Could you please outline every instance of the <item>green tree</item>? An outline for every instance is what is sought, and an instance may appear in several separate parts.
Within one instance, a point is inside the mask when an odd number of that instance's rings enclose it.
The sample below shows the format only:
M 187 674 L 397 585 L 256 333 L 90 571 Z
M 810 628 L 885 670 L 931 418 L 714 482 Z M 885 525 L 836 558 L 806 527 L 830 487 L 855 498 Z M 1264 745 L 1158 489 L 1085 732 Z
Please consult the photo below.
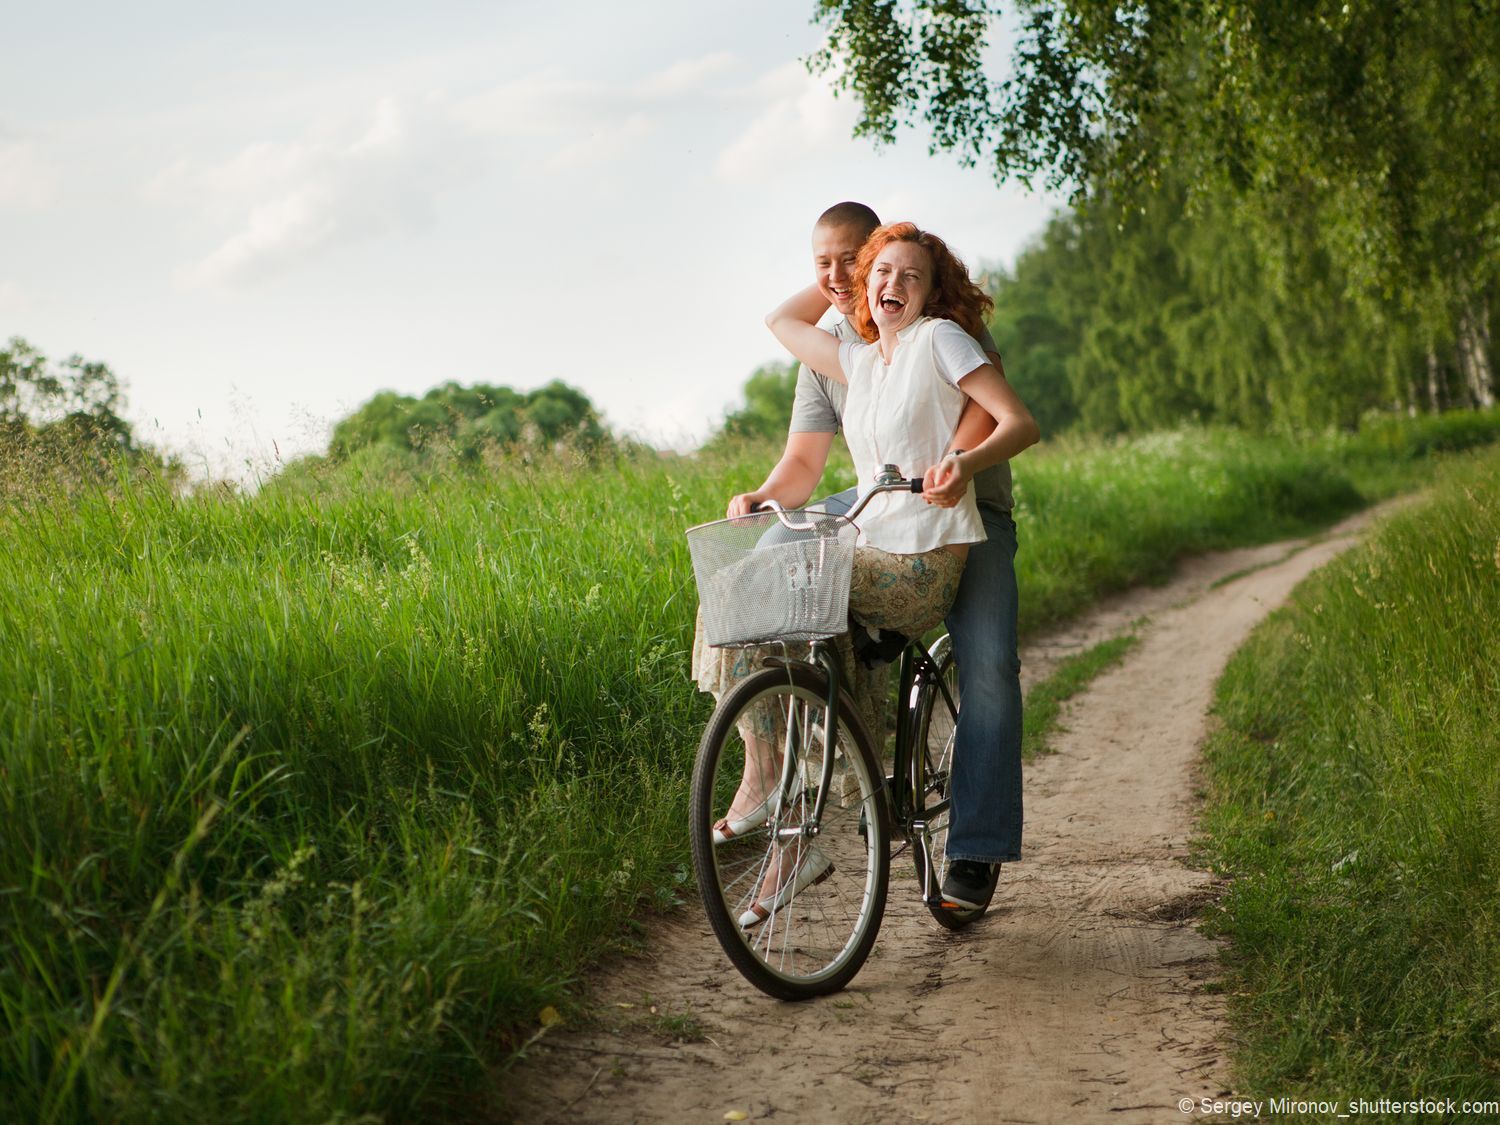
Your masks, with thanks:
M 388 391 L 380 392 L 334 427 L 330 452 L 340 460 L 366 447 L 381 446 L 416 452 L 439 446 L 467 459 L 478 457 L 485 447 L 568 442 L 590 449 L 608 437 L 594 406 L 584 393 L 557 380 L 524 394 L 504 386 L 479 383 L 467 386 L 451 381 L 428 390 L 421 398 Z
M 773 362 L 762 366 L 752 373 L 743 388 L 746 406 L 727 415 L 721 431 L 721 438 L 781 440 L 787 433 L 795 397 L 797 366 L 794 362 Z
M 1075 425 L 1080 415 L 1069 377 L 1070 360 L 1077 354 L 1093 301 L 1084 291 L 1095 279 L 1088 258 L 1079 250 L 1084 228 L 1076 214 L 1069 210 L 1051 219 L 1036 242 L 1019 255 L 1011 271 L 999 270 L 989 277 L 989 289 L 995 303 L 989 327 L 1004 359 L 1007 377 L 1038 421 L 1044 434 L 1056 434 Z
M 145 473 L 173 488 L 187 477 L 182 462 L 139 442 L 123 416 L 124 392 L 121 382 L 107 364 L 75 355 L 54 363 L 20 337 L 12 337 L 0 351 L 0 495 L 34 496 L 39 489 L 112 487 L 124 469 L 132 475 Z
M 83 442 L 130 452 L 137 448 L 133 432 L 118 412 L 123 408 L 123 391 L 117 377 L 105 363 L 85 360 L 77 354 L 55 364 L 23 339 L 13 336 L 0 351 L 0 434 L 9 440 L 55 439 L 74 443 Z
M 1348 279 L 1293 221 L 1278 232 L 1265 229 L 1227 194 L 1203 195 L 1190 209 L 1186 184 L 1169 182 L 1135 203 L 1102 194 L 1053 218 L 1037 241 L 1020 254 L 1013 269 L 993 279 L 994 329 L 1012 381 L 1049 433 L 1077 424 L 1094 431 L 1142 430 L 1188 420 L 1214 421 L 1256 428 L 1352 425 L 1367 410 L 1411 400 L 1399 374 L 1420 367 L 1421 351 L 1411 330 L 1403 331 L 1347 299 Z

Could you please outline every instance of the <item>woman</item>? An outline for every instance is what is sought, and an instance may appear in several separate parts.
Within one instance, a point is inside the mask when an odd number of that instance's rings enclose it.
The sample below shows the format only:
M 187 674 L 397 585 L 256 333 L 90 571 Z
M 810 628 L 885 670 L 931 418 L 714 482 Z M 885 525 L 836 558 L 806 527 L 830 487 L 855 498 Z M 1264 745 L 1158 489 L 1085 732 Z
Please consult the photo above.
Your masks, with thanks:
M 768 326 L 787 349 L 810 368 L 849 385 L 843 425 L 863 493 L 882 464 L 896 464 L 903 472 L 924 474 L 926 506 L 898 493 L 876 496 L 862 513 L 850 597 L 850 613 L 859 623 L 914 637 L 941 622 L 954 598 L 968 544 L 985 538 L 968 482 L 977 471 L 1011 457 L 1038 439 L 1037 427 L 1029 412 L 971 337 L 991 304 L 941 239 L 906 222 L 879 227 L 864 244 L 856 264 L 854 324 L 863 341 L 842 341 L 816 325 L 828 302 L 815 286 L 794 296 L 766 317 Z M 763 823 L 775 777 L 773 719 L 768 716 L 743 733 L 747 748 L 746 774 L 715 839 L 723 841 Z M 710 648 L 695 642 L 694 669 L 700 686 L 719 695 L 758 666 L 756 650 L 723 651 Z M 795 879 L 782 870 L 768 873 L 761 902 L 740 921 L 748 926 L 766 916 L 794 891 L 822 876 L 828 863 L 813 848 L 802 854 Z M 884 678 L 854 666 L 851 687 L 870 731 L 883 732 Z M 997 420 L 996 430 L 971 450 L 952 450 L 950 443 L 967 399 L 972 398 Z

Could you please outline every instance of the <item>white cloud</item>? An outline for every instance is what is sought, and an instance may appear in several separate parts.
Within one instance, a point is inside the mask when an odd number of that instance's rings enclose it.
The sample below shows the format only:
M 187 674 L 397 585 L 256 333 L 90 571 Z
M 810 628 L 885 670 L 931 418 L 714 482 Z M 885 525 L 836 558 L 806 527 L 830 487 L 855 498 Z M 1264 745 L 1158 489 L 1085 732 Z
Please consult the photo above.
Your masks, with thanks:
M 146 183 L 142 193 L 149 201 L 171 205 L 193 207 L 220 221 L 234 221 L 257 202 L 293 190 L 311 174 L 319 159 L 319 144 L 312 142 L 256 142 L 246 146 L 228 160 L 213 165 L 187 159 L 178 159 Z
M 557 150 L 546 163 L 547 170 L 554 172 L 572 172 L 599 165 L 626 156 L 643 141 L 656 131 L 656 121 L 648 115 L 641 113 L 632 113 L 622 121 L 596 121 L 584 137 Z
M 16 283 L 6 280 L 0 280 L 0 314 L 13 314 L 26 311 L 29 306 L 29 302 L 20 288 Z
M 481 93 L 461 99 L 454 106 L 454 118 L 461 126 L 482 134 L 516 137 L 549 136 L 558 128 L 583 121 L 609 106 L 612 100 L 609 89 L 599 82 L 562 77 L 553 72 L 508 80 Z
M 531 155 L 547 173 L 570 173 L 629 157 L 661 127 L 664 105 L 700 97 L 703 87 L 735 64 L 731 52 L 715 52 L 668 66 L 642 79 L 615 83 L 572 78 L 553 71 L 511 78 L 473 96 L 451 100 L 435 95 L 421 101 L 382 98 L 359 121 L 313 122 L 301 137 L 247 144 L 221 162 L 178 159 L 145 184 L 145 197 L 155 202 L 189 209 L 220 230 L 216 245 L 176 274 L 188 286 L 208 286 L 252 282 L 283 271 L 336 246 L 423 225 L 435 211 L 437 199 L 460 166 L 473 167 L 496 156 L 495 140 L 549 141 L 550 153 Z
M 827 80 L 809 75 L 800 63 L 788 63 L 762 77 L 754 86 L 755 96 L 766 103 L 765 108 L 738 137 L 723 148 L 715 164 L 715 173 L 724 180 L 741 181 L 773 178 L 784 170 L 787 162 L 812 155 L 830 144 L 848 142 L 858 112 L 852 101 L 835 99 Z
M 47 206 L 53 200 L 60 177 L 55 166 L 36 142 L 0 132 L 0 207 L 11 207 L 19 209 L 35 209 Z
M 713 78 L 726 73 L 734 68 L 737 60 L 732 52 L 718 51 L 697 59 L 680 61 L 648 77 L 636 85 L 635 91 L 639 96 L 650 99 L 675 97 L 697 92 Z
M 660 127 L 662 113 L 673 104 L 699 100 L 715 78 L 733 70 L 737 59 L 731 51 L 716 51 L 695 59 L 682 60 L 638 80 L 618 82 L 571 78 L 552 71 L 509 79 L 483 92 L 457 101 L 452 110 L 455 123 L 483 136 L 511 138 L 565 137 L 576 138 L 556 151 L 548 166 L 567 171 L 617 157 Z
M 366 221 L 371 215 L 359 216 L 339 207 L 336 192 L 326 185 L 310 185 L 251 210 L 246 226 L 183 274 L 191 283 L 208 284 L 253 280 L 279 271 L 311 252 L 355 237 L 379 225 Z
M 382 98 L 363 122 L 292 142 L 250 144 L 223 163 L 206 165 L 180 160 L 149 182 L 145 193 L 156 201 L 193 206 L 217 224 L 235 227 L 210 253 L 179 272 L 179 279 L 190 285 L 234 284 L 258 280 L 287 269 L 327 249 L 394 230 L 420 228 L 430 222 L 439 192 L 464 168 L 466 147 L 441 104 L 406 105 L 393 98 Z

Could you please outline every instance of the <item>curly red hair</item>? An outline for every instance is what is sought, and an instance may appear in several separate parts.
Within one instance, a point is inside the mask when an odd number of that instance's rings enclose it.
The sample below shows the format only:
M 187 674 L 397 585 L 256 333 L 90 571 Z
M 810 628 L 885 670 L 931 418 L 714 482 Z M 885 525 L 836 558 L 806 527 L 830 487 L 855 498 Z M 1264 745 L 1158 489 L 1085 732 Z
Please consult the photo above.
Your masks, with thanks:
M 863 339 L 873 343 L 879 336 L 868 306 L 868 279 L 876 258 L 884 248 L 898 241 L 916 243 L 927 251 L 933 267 L 933 289 L 922 311 L 923 315 L 953 320 L 971 335 L 977 335 L 984 326 L 985 315 L 993 308 L 993 300 L 970 279 L 967 269 L 941 238 L 906 221 L 882 225 L 872 232 L 859 253 L 853 276 L 855 299 L 852 322 Z

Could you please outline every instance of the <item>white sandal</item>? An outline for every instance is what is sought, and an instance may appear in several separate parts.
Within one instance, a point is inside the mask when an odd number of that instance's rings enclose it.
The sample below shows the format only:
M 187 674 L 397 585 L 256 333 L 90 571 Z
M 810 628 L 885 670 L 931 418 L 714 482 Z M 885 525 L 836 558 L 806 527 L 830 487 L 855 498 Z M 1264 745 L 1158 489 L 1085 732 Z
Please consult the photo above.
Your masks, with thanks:
M 779 889 L 774 895 L 756 902 L 739 917 L 739 925 L 746 930 L 770 918 L 773 913 L 789 903 L 796 895 L 809 886 L 820 884 L 834 873 L 834 864 L 814 845 L 810 845 L 798 865 L 795 877 Z
M 761 803 L 750 811 L 745 817 L 737 819 L 723 818 L 713 829 L 713 842 L 715 846 L 721 845 L 767 823 L 769 819 L 771 801 L 777 791 L 773 790 Z

